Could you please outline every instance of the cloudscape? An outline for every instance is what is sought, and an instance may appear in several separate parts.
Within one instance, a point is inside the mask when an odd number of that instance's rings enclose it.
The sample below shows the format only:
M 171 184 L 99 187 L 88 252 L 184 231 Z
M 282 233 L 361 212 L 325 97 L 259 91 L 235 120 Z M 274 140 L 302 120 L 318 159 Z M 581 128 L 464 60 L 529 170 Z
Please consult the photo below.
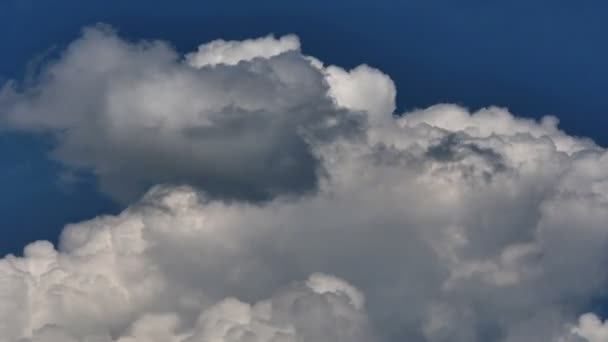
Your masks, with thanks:
M 89 25 L 31 80 L 7 80 L 0 89 L 0 125 L 4 131 L 50 138 L 54 144 L 47 156 L 67 170 L 90 172 L 102 193 L 123 206 L 123 211 L 65 225 L 58 244 L 40 240 L 24 246 L 23 255 L 7 255 L 0 260 L 0 342 L 447 342 L 608 341 L 608 324 L 592 304 L 606 295 L 608 255 L 608 152 L 589 138 L 574 136 L 560 128 L 558 117 L 526 118 L 497 105 L 475 110 L 447 102 L 400 113 L 396 104 L 397 90 L 391 76 L 369 64 L 345 68 L 304 53 L 306 42 L 294 34 L 204 41 L 193 51 L 181 53 L 168 41 L 127 39 L 108 24 Z

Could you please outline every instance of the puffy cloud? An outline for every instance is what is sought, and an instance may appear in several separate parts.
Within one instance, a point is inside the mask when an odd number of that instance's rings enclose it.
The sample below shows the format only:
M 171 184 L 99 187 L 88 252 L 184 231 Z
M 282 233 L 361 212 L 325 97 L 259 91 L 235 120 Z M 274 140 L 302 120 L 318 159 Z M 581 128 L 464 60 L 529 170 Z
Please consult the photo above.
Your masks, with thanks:
M 261 38 L 241 41 L 234 41 L 216 40 L 199 46 L 197 52 L 186 54 L 187 63 L 195 67 L 200 68 L 206 66 L 211 66 L 220 64 L 233 65 L 237 64 L 242 61 L 250 61 L 256 58 L 262 58 L 267 59 L 284 53 L 290 51 L 300 51 L 300 45 L 299 38 L 294 35 L 287 35 L 277 39 L 273 36 L 269 36 Z
M 578 324 L 572 327 L 559 340 L 559 342 L 599 342 L 608 341 L 608 323 L 604 322 L 596 315 L 592 313 L 587 313 L 579 316 Z
M 74 325 L 74 321 L 49 323 L 49 321 L 36 322 L 32 320 L 32 324 L 19 341 L 64 342 L 70 341 L 105 342 L 191 342 L 199 341 L 212 342 L 234 342 L 239 341 L 262 342 L 331 341 L 358 342 L 370 342 L 374 339 L 369 330 L 369 326 L 362 305 L 362 295 L 350 285 L 340 279 L 322 274 L 313 274 L 307 282 L 294 284 L 275 293 L 272 298 L 263 300 L 251 305 L 230 297 L 211 305 L 205 306 L 198 316 L 192 322 L 184 316 L 174 312 L 163 312 L 145 313 L 140 316 L 134 315 L 128 324 L 109 325 L 104 327 L 92 326 L 86 331 Z M 20 335 L 3 334 L 7 341 Z
M 202 215 L 208 210 L 210 220 L 219 219 L 221 207 L 210 206 L 190 188 L 169 189 L 157 188 L 142 201 L 116 217 L 103 217 L 66 227 L 59 252 L 50 243 L 42 241 L 30 244 L 25 249 L 23 257 L 8 256 L 0 261 L 0 300 L 3 305 L 0 311 L 0 341 L 25 341 L 174 342 L 273 341 L 278 342 L 317 341 L 371 342 L 373 337 L 366 315 L 363 294 L 351 285 L 336 277 L 314 272 L 306 282 L 271 283 L 257 292 L 272 296 L 249 305 L 233 297 L 238 282 L 248 281 L 245 275 L 240 275 L 243 259 L 235 260 L 236 246 L 229 231 L 216 231 Z M 198 279 L 188 279 L 172 274 L 173 265 L 158 262 L 158 256 L 166 261 L 181 262 L 182 253 L 167 257 L 159 248 L 177 241 L 163 241 L 168 233 L 177 239 L 194 238 L 197 244 L 207 240 L 201 251 L 214 259 L 208 260 L 192 260 L 202 268 L 185 270 Z M 173 235 L 171 226 L 178 228 Z M 200 251 L 196 248 L 187 253 Z
M 573 329 L 573 333 L 582 337 L 586 339 L 590 342 L 597 342 L 608 341 L 608 323 L 601 321 L 595 314 L 590 313 L 580 316 L 578 327 Z
M 149 182 L 186 183 L 190 185 L 158 185 L 118 215 L 100 217 L 65 227 L 58 249 L 43 241 L 27 246 L 23 258 L 8 256 L 0 261 L 0 336 L 9 342 L 20 339 L 71 341 L 360 341 L 557 341 L 569 338 L 603 339 L 601 319 L 584 315 L 577 329 L 566 328 L 605 290 L 608 232 L 608 152 L 590 140 L 570 136 L 559 129 L 555 117 L 537 121 L 515 117 L 505 109 L 493 107 L 473 112 L 459 106 L 442 104 L 393 117 L 395 89 L 389 77 L 366 65 L 348 71 L 300 54 L 296 37 L 258 39 L 242 42 L 216 42 L 205 45 L 182 61 L 164 42 L 129 43 L 96 28 L 71 45 L 61 59 L 50 67 L 36 88 L 22 91 L 7 85 L 1 99 L 11 128 L 52 132 L 59 137 L 55 156 L 69 165 L 92 168 L 108 191 L 114 186 L 143 190 Z M 296 168 L 275 168 L 266 161 L 291 157 Z M 268 201 L 222 201 L 226 198 L 250 199 L 254 192 Z M 312 180 L 302 187 L 302 172 L 309 170 Z M 80 95 L 64 97 L 58 88 Z M 204 61 L 190 66 L 197 55 Z
M 395 111 L 395 104 L 396 92 L 395 85 L 389 77 L 378 70 L 365 65 L 361 65 L 352 70 L 348 71 L 336 66 L 329 66 L 323 70 L 326 75 L 326 79 L 329 85 L 329 93 L 336 101 L 338 105 L 355 110 L 367 112 L 370 120 L 391 120 L 389 115 Z
M 362 116 L 336 107 L 329 96 L 323 74 L 298 52 L 298 40 L 294 35 L 276 39 L 270 37 L 242 42 L 215 41 L 201 46 L 197 53 L 187 55 L 184 61 L 167 43 L 156 41 L 133 43 L 122 40 L 109 28 L 99 26 L 86 29 L 82 37 L 69 45 L 59 60 L 47 66 L 34 84 L 20 87 L 15 82 L 7 83 L 0 94 L 0 105 L 5 123 L 14 129 L 48 132 L 54 136 L 57 144 L 52 156 L 68 166 L 90 171 L 98 176 L 102 189 L 119 200 L 129 201 L 138 197 L 152 185 L 160 183 L 194 184 L 219 197 L 234 199 L 263 200 L 285 193 L 295 194 L 313 191 L 317 184 L 317 174 L 323 171 L 310 140 L 336 139 L 344 135 L 358 134 Z

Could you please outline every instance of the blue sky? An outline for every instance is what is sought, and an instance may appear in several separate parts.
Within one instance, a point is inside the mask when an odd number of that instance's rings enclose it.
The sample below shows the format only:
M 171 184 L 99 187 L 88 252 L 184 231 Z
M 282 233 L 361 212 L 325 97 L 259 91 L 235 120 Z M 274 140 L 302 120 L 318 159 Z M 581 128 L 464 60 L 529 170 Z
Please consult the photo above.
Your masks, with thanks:
M 29 61 L 50 51 L 50 56 L 78 36 L 82 26 L 103 22 L 118 28 L 122 36 L 132 39 L 159 38 L 169 41 L 181 52 L 191 51 L 199 44 L 216 38 L 239 39 L 275 34 L 296 33 L 302 39 L 304 52 L 315 56 L 328 63 L 349 67 L 365 62 L 392 76 L 398 88 L 398 107 L 400 111 L 445 102 L 456 103 L 473 108 L 491 105 L 505 106 L 518 115 L 534 117 L 550 114 L 559 117 L 562 128 L 571 134 L 591 137 L 604 146 L 608 145 L 608 116 L 604 113 L 608 105 L 608 47 L 606 43 L 608 3 L 600 1 L 473 1 L 336 1 L 330 2 L 252 1 L 68 1 L 5 0 L 0 5 L 0 40 L 3 46 L 0 58 L 0 79 L 22 78 Z M 63 168 L 45 157 L 51 143 L 43 138 L 3 132 L 0 136 L 0 186 L 4 194 L 0 199 L 3 237 L 0 241 L 0 254 L 19 253 L 24 243 L 38 239 L 55 239 L 62 226 L 101 213 L 115 212 L 121 207 L 96 192 L 94 180 L 88 179 L 67 187 L 58 181 Z

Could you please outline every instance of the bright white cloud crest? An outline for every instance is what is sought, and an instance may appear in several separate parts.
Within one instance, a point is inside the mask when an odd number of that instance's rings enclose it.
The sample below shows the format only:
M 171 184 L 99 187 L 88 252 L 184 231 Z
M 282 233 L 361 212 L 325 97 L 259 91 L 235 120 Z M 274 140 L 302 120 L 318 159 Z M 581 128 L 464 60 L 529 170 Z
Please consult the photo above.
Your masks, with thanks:
M 5 128 L 53 134 L 57 144 L 52 156 L 69 167 L 88 170 L 98 176 L 102 191 L 127 201 L 159 183 L 117 216 L 104 216 L 65 227 L 58 249 L 44 241 L 26 246 L 23 257 L 8 256 L 0 261 L 0 341 L 172 342 L 453 341 L 606 341 L 606 326 L 592 313 L 580 317 L 606 288 L 605 266 L 608 259 L 608 153 L 589 140 L 572 137 L 557 129 L 557 121 L 549 116 L 539 122 L 515 117 L 503 108 L 488 108 L 472 113 L 459 106 L 443 104 L 394 116 L 396 87 L 387 75 L 366 65 L 348 71 L 301 54 L 297 36 L 259 38 L 242 42 L 217 40 L 182 58 L 165 42 L 126 42 L 106 28 L 88 28 L 32 86 L 4 85 L 0 98 Z

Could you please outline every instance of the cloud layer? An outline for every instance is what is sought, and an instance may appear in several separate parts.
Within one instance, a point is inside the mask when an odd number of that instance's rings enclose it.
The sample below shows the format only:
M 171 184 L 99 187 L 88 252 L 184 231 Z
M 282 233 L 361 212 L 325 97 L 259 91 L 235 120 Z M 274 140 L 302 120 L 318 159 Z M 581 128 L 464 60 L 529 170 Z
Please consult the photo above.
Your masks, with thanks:
M 209 342 L 248 341 L 456 341 L 604 341 L 606 328 L 597 315 L 585 314 L 593 301 L 605 296 L 608 230 L 608 153 L 590 140 L 566 135 L 551 116 L 538 121 L 515 117 L 504 108 L 487 108 L 473 113 L 459 106 L 442 104 L 394 116 L 396 87 L 387 75 L 366 65 L 348 71 L 301 54 L 296 36 L 262 38 L 240 42 L 214 41 L 183 57 L 163 42 L 127 42 L 107 28 L 90 28 L 47 68 L 34 86 L 4 85 L 0 99 L 5 128 L 53 134 L 58 144 L 53 156 L 67 165 L 93 171 L 105 191 L 126 202 L 160 182 L 118 216 L 105 216 L 65 227 L 59 247 L 43 241 L 26 246 L 23 258 L 8 256 L 0 261 L 0 341 L 142 341 Z

